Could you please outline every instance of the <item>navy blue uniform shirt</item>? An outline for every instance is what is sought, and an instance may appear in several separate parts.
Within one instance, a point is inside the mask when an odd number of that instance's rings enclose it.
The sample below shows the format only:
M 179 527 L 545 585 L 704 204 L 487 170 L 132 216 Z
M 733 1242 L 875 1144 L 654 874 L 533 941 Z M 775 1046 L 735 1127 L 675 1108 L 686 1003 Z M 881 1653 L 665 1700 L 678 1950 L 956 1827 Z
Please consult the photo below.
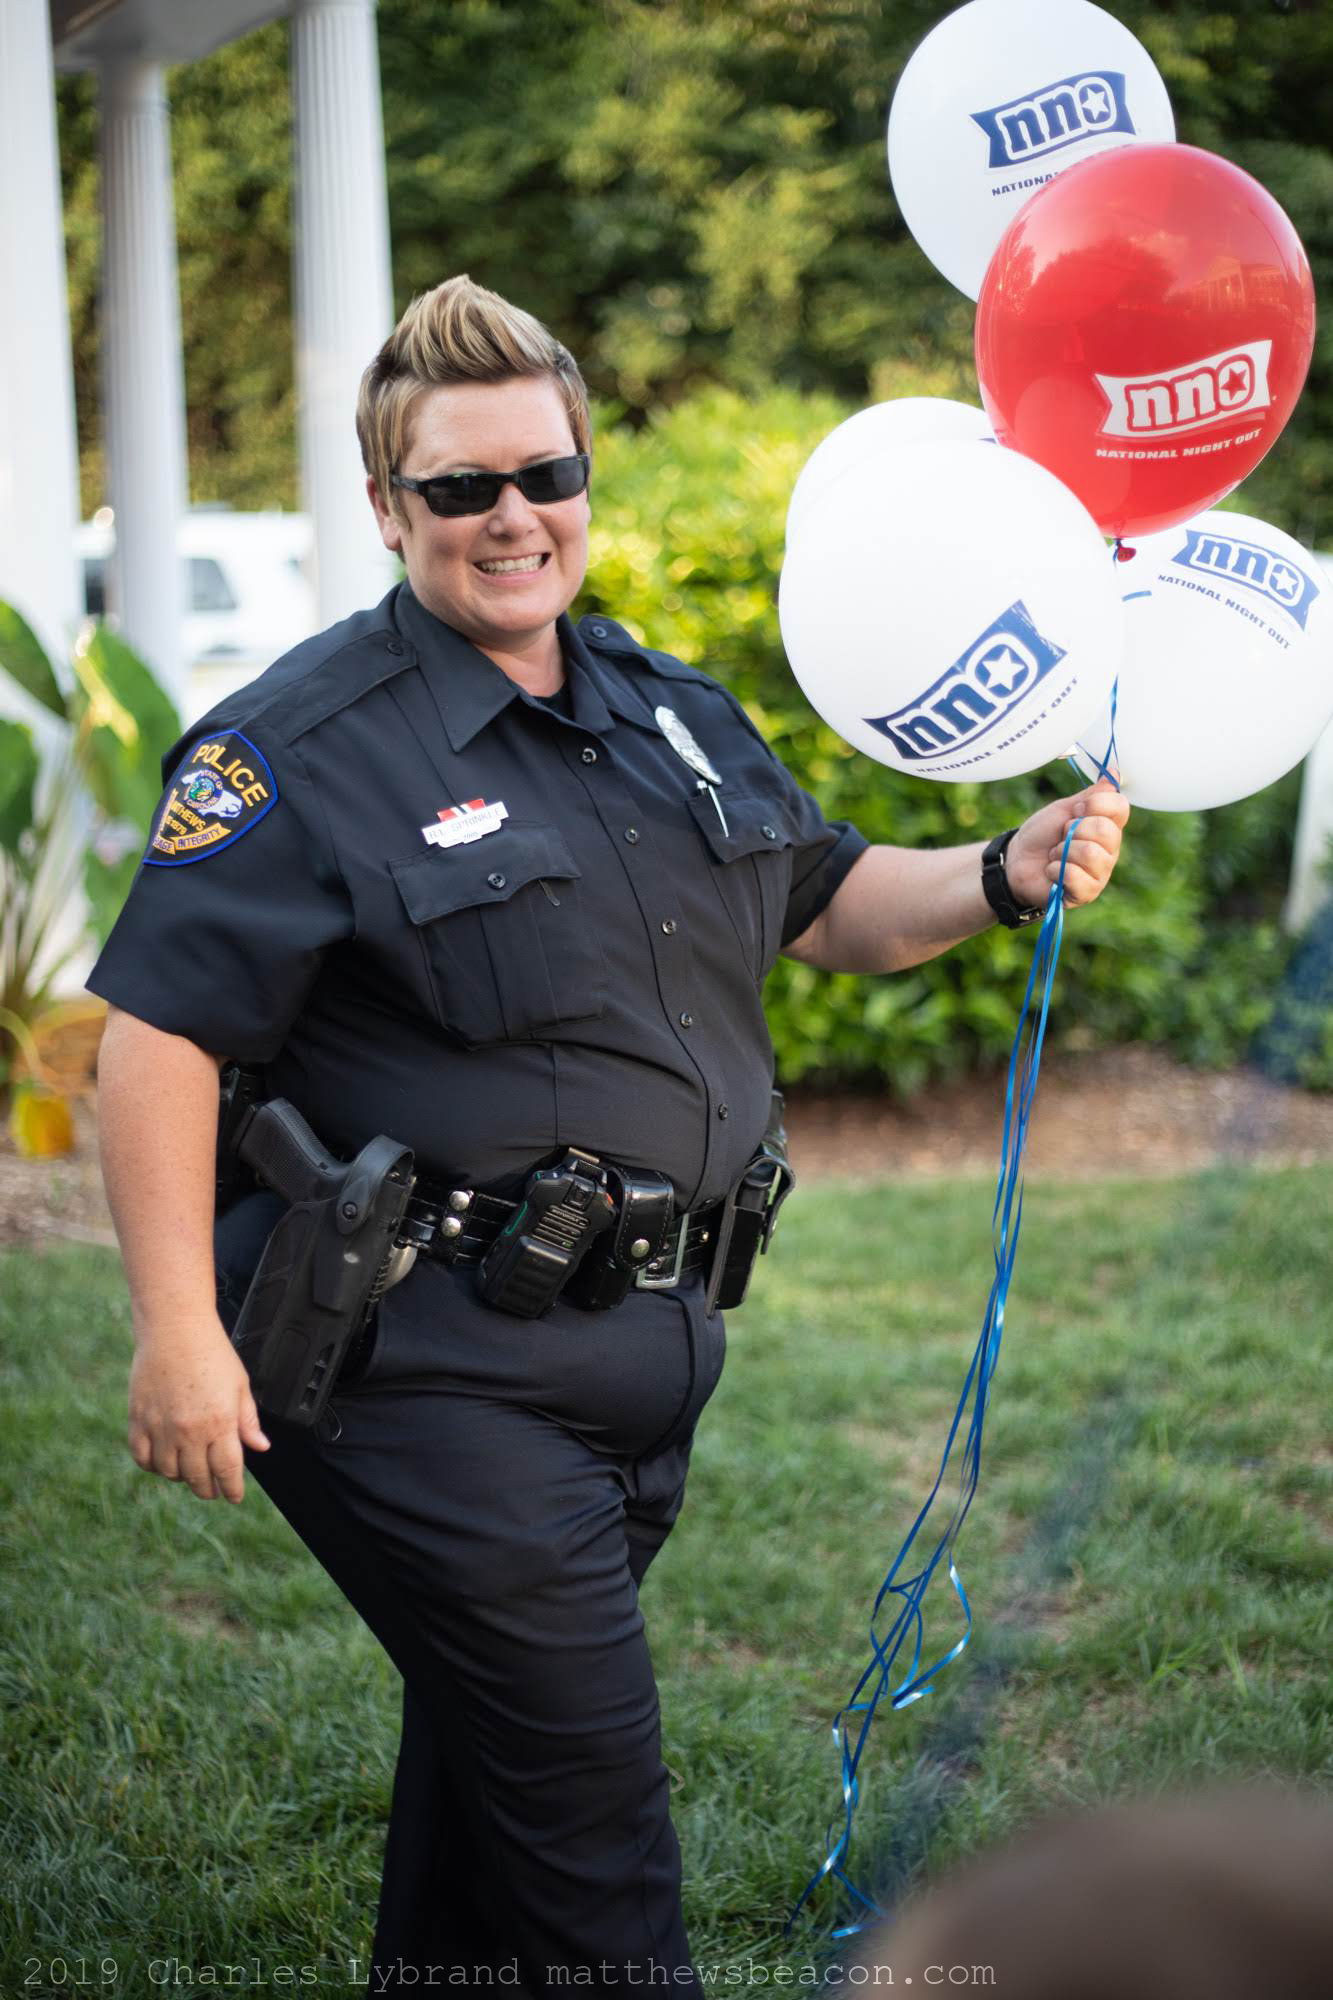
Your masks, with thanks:
M 766 1123 L 773 1061 L 760 992 L 779 951 L 821 912 L 867 842 L 849 823 L 828 821 L 765 744 L 733 695 L 703 673 L 640 645 L 608 618 L 559 619 L 568 699 L 534 699 L 400 584 L 378 605 L 309 640 L 194 726 L 163 762 L 167 787 L 143 866 L 87 985 L 121 1009 L 216 1054 L 262 1066 L 269 1095 L 291 1098 L 329 1148 L 349 1156 L 380 1131 L 413 1148 L 420 1172 L 508 1194 L 549 1154 L 572 1143 L 622 1164 L 666 1172 L 685 1207 L 717 1198 L 738 1178 Z M 669 740 L 656 711 L 670 709 L 722 780 L 713 790 Z

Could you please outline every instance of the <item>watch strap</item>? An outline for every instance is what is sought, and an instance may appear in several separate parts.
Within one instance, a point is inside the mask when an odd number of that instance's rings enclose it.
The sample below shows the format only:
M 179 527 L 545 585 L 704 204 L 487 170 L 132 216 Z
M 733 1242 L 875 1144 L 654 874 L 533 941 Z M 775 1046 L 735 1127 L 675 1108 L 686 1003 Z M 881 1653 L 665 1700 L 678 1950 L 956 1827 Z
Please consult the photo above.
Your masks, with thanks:
M 984 849 L 981 861 L 982 885 L 988 902 L 999 921 L 1007 927 L 1015 929 L 1041 921 L 1045 913 L 1043 908 L 1020 905 L 1014 895 L 1007 876 L 1005 857 L 1010 842 L 1019 829 L 1011 828 L 992 839 Z

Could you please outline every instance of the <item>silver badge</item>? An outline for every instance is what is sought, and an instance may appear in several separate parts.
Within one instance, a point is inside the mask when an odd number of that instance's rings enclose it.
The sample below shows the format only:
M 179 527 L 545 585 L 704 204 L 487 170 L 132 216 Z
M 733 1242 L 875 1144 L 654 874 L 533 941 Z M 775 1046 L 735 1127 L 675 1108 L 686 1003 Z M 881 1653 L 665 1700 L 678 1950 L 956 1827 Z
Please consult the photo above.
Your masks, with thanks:
M 688 729 L 671 708 L 663 705 L 655 709 L 655 720 L 673 749 L 684 762 L 711 785 L 719 785 L 722 781 L 721 776 Z

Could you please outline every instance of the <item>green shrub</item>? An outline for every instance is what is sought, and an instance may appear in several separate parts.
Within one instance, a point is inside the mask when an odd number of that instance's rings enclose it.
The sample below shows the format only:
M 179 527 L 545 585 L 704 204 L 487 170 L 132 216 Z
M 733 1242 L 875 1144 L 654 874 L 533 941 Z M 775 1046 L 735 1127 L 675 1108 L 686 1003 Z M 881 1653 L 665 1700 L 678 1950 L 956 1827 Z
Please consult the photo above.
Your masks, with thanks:
M 713 672 L 737 694 L 774 749 L 830 816 L 850 818 L 870 839 L 916 848 L 972 842 L 1019 821 L 1045 800 L 1074 791 L 1078 781 L 1067 765 L 997 784 L 944 784 L 903 776 L 850 749 L 810 708 L 785 662 L 775 610 L 786 506 L 797 473 L 817 441 L 850 411 L 832 398 L 777 390 L 754 402 L 711 388 L 685 400 L 637 431 L 603 420 L 596 443 L 590 573 L 583 608 L 606 611 L 643 640 Z M 1190 1061 L 1234 1063 L 1269 1019 L 1288 949 L 1273 923 L 1287 881 L 1296 774 L 1255 798 L 1210 814 L 1135 813 L 1112 890 L 1068 921 L 1049 1033 L 1053 1046 L 1084 1048 L 1128 1041 L 1168 1043 Z M 1030 961 L 1032 936 L 996 928 L 955 951 L 890 980 L 818 973 L 782 959 L 765 996 L 783 1078 L 886 1083 L 897 1094 L 1008 1053 Z M 1309 1037 L 1298 1068 L 1313 1081 L 1329 1064 Z

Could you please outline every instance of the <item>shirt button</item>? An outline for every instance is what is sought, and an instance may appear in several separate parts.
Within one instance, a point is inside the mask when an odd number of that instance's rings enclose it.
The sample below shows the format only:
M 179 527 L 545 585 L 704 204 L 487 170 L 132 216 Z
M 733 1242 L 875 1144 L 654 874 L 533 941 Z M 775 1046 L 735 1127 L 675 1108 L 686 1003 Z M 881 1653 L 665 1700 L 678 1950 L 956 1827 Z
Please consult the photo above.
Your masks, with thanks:
M 729 1105 L 725 1103 L 720 1103 L 717 1108 L 717 1117 L 721 1120 L 726 1120 L 729 1116 Z
M 590 765 L 597 761 L 597 751 L 591 746 L 585 745 L 581 752 L 581 758 L 584 763 Z
M 673 918 L 669 918 L 662 921 L 661 926 L 662 932 L 668 936 L 673 935 L 677 932 L 678 926 L 677 920 Z
M 694 1019 L 693 1014 L 687 1011 L 683 1011 L 679 1016 L 680 1025 L 684 1028 L 688 1029 L 694 1025 Z
M 771 841 L 777 838 L 775 829 L 770 825 L 764 824 L 761 830 L 763 835 L 766 839 Z
M 627 843 L 632 844 L 636 844 L 640 837 L 638 829 L 631 826 L 625 830 L 624 837 Z
M 503 888 L 506 884 L 506 876 L 500 872 L 492 872 L 487 878 L 490 886 L 494 889 L 498 890 Z
M 402 643 L 395 640 L 389 640 L 386 646 L 386 650 L 391 654 L 396 655 L 400 655 L 405 651 Z

